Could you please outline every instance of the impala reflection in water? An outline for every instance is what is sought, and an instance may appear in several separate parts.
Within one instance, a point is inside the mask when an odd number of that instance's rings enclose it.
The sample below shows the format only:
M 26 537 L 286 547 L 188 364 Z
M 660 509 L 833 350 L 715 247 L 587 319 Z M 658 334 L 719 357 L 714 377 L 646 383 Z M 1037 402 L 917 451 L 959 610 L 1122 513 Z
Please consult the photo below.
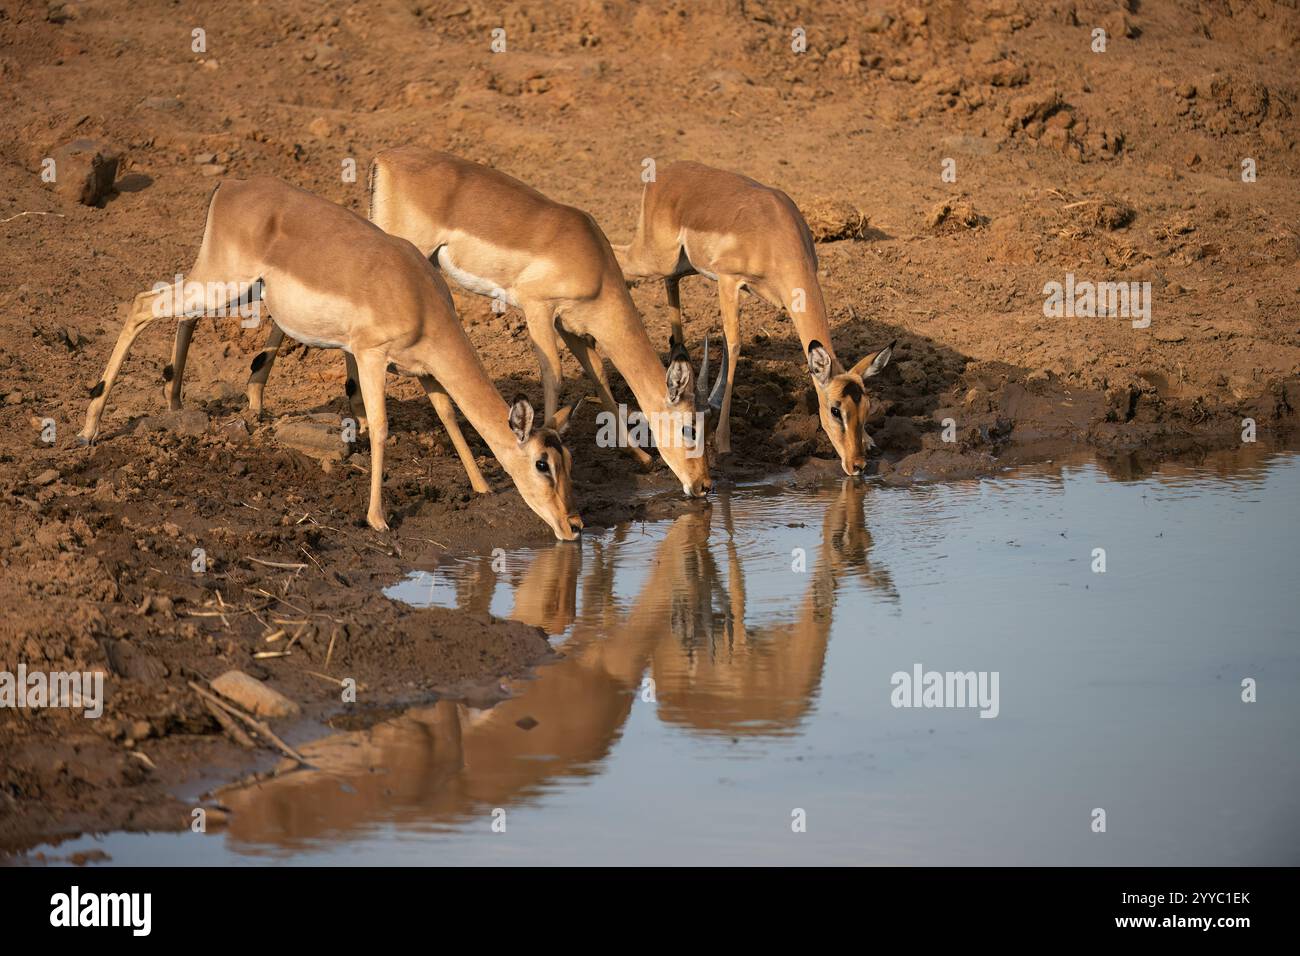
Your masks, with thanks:
M 893 487 L 871 482 L 724 488 L 677 519 L 633 523 L 536 551 L 447 558 L 434 574 L 414 573 L 387 592 L 396 599 L 522 619 L 549 633 L 561 659 L 508 686 L 512 699 L 485 711 L 445 700 L 359 731 L 299 747 L 317 767 L 217 792 L 214 801 L 233 810 L 227 827 L 204 834 L 111 833 L 44 848 L 50 855 L 102 849 L 116 863 L 240 864 L 252 857 L 329 864 L 528 864 L 1293 865 L 1299 862 L 1300 631 L 1294 585 L 1300 554 L 1294 511 L 1300 496 L 1300 456 L 1260 444 L 1179 462 L 1080 455 L 984 479 Z M 901 706 L 898 676 L 929 684 L 931 673 L 945 678 L 941 705 Z M 988 678 L 989 707 L 949 694 L 949 677 Z M 1107 831 L 1092 829 L 1098 807 L 1106 811 Z
M 858 579 L 890 600 L 896 598 L 887 572 L 869 563 L 871 540 L 864 521 L 865 485 L 847 481 L 829 500 L 816 549 L 792 556 L 783 572 L 805 586 L 791 622 L 747 625 L 748 590 L 729 498 L 674 519 L 647 554 L 635 526 L 624 526 L 585 547 L 562 545 L 509 557 L 505 574 L 495 573 L 492 558 L 474 558 L 455 565 L 449 579 L 457 607 L 487 612 L 504 591 L 511 603 L 506 616 L 538 626 L 552 635 L 567 634 L 560 661 L 540 667 L 535 680 L 513 682 L 516 697 L 481 711 L 450 700 L 414 710 L 362 732 L 338 735 L 301 748 L 314 768 L 224 795 L 234 813 L 229 834 L 233 840 L 293 846 L 323 838 L 337 838 L 378 819 L 406 826 L 452 824 L 526 802 L 562 779 L 594 775 L 615 746 L 634 706 L 656 706 L 659 719 L 703 735 L 785 735 L 796 729 L 818 691 L 839 587 Z M 429 596 L 427 578 L 413 580 L 407 596 Z M 628 600 L 620 592 L 625 579 L 636 591 Z M 521 562 L 523 568 L 512 578 L 508 565 Z

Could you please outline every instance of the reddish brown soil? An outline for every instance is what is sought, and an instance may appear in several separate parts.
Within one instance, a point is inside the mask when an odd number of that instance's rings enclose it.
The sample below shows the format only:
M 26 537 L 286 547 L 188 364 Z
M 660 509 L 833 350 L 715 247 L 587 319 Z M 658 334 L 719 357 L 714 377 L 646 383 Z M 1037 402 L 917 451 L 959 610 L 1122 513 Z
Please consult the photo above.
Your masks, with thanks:
M 187 808 L 169 794 L 204 767 L 249 768 L 186 684 L 236 666 L 257 674 L 307 706 L 308 719 L 284 733 L 301 739 L 337 710 L 337 688 L 309 671 L 356 677 L 371 708 L 490 686 L 548 653 L 537 630 L 446 611 L 411 611 L 386 600 L 379 587 L 446 550 L 507 547 L 549 535 L 489 462 L 498 495 L 476 499 L 417 385 L 393 381 L 387 490 L 391 535 L 363 527 L 368 455 L 327 466 L 275 442 L 276 415 L 344 412 L 340 356 L 296 347 L 282 355 L 267 390 L 268 422 L 244 421 L 243 378 L 264 332 L 204 323 L 190 355 L 186 416 L 158 416 L 172 330 L 155 324 L 139 340 L 113 393 L 97 448 L 72 445 L 131 295 L 190 266 L 214 177 L 276 174 L 364 213 L 366 163 L 378 148 L 418 142 L 493 164 L 594 215 L 615 242 L 631 235 L 644 159 L 696 158 L 780 186 L 808 210 L 852 205 L 870 223 L 856 238 L 821 243 L 822 277 L 840 355 L 851 359 L 898 338 L 894 362 L 877 383 L 878 470 L 894 481 L 977 473 L 1068 443 L 1172 453 L 1237 442 L 1243 416 L 1256 418 L 1263 439 L 1294 426 L 1300 374 L 1297 89 L 1300 16 L 1292 4 L 1269 2 L 875 2 L 469 3 L 458 0 L 360 4 L 88 1 L 53 4 L 0 0 L 0 621 L 0 670 L 104 668 L 110 675 L 106 717 L 84 722 L 59 711 L 0 711 L 0 849 L 92 828 L 181 826 Z M 714 469 L 725 478 L 762 478 L 787 465 L 837 469 L 816 424 L 796 339 L 781 314 L 750 299 L 733 429 L 736 457 Z M 681 502 L 664 470 L 639 476 L 618 452 L 596 448 L 590 404 L 570 431 L 578 490 L 589 525 L 701 506 Z M 65 199 L 40 182 L 41 159 L 81 136 L 110 143 L 126 155 L 116 194 L 96 209 Z M 1151 328 L 1114 318 L 1045 319 L 1042 287 L 1073 272 L 1080 279 L 1152 282 Z M 493 316 L 485 300 L 457 294 L 458 308 L 503 391 L 540 391 L 521 315 Z M 682 285 L 691 342 L 718 326 L 713 284 L 700 277 Z M 275 619 L 302 620 L 292 657 L 252 660 Z M 655 341 L 668 339 L 662 289 L 645 283 L 633 290 Z M 1088 49 L 1095 26 L 1109 33 L 1105 54 Z M 206 574 L 190 571 L 195 546 L 209 554 Z M 489 51 L 495 27 L 506 28 L 507 52 Z M 791 52 L 793 28 L 806 30 L 808 52 Z M 940 440 L 943 418 L 953 417 L 959 442 Z M 1257 162 L 1258 182 L 1241 182 L 1245 157 Z M 570 363 L 568 398 L 587 393 Z M 206 30 L 207 53 L 191 51 L 193 29 Z M 941 180 L 944 159 L 956 160 L 957 183 Z M 58 427 L 53 446 L 40 440 L 45 418 Z M 306 563 L 295 573 L 252 560 Z

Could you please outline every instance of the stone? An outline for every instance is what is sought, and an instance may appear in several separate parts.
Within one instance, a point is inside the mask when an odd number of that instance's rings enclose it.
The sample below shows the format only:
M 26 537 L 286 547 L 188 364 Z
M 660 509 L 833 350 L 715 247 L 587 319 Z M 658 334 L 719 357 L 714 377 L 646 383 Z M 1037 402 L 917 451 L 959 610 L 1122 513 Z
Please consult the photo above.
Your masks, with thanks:
M 206 433 L 210 417 L 203 411 L 196 409 L 183 409 L 176 411 L 170 411 L 148 416 L 140 420 L 137 425 L 137 430 L 146 433 L 168 431 L 184 436 L 197 437 Z
M 277 423 L 275 430 L 275 438 L 279 443 L 318 460 L 341 461 L 347 456 L 349 449 L 342 439 L 340 424 L 321 421 L 299 419 Z
M 95 206 L 112 193 L 121 157 L 121 152 L 106 144 L 87 139 L 76 139 L 55 149 L 50 157 L 54 162 L 54 179 L 51 185 L 58 194 L 68 199 L 90 206 Z
M 180 110 L 184 104 L 176 97 L 155 96 L 145 98 L 140 104 L 146 108 L 163 111 L 171 111 Z
M 255 715 L 270 718 L 277 718 L 295 716 L 301 712 L 299 705 L 282 694 L 242 671 L 232 670 L 221 675 L 211 682 L 212 689 L 223 697 Z
M 110 668 L 114 674 L 124 678 L 151 682 L 165 679 L 170 673 L 169 668 L 149 651 L 136 647 L 128 641 L 120 640 L 106 641 L 106 654 Z

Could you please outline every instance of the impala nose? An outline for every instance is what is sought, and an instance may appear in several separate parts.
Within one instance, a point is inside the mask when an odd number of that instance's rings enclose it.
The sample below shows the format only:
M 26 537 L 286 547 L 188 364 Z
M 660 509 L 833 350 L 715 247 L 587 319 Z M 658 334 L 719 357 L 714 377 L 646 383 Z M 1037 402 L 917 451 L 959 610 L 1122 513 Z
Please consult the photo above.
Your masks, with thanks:
M 844 466 L 845 473 L 850 476 L 859 476 L 863 474 L 865 470 L 867 462 L 865 457 L 858 457 L 853 459 L 850 465 Z
M 585 527 L 579 514 L 574 513 L 567 516 L 567 521 L 570 529 L 576 532 L 580 532 Z
M 690 484 L 683 484 L 683 491 L 688 497 L 695 498 L 705 497 L 712 490 L 713 484 L 712 480 L 705 478 Z

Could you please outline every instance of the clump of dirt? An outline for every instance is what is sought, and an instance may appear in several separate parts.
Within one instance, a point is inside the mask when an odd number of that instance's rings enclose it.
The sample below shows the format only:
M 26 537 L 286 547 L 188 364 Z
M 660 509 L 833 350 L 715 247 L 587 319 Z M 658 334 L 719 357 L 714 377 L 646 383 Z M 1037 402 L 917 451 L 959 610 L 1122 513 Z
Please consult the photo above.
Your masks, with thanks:
M 870 232 L 869 217 L 847 200 L 819 197 L 799 203 L 801 210 L 815 242 L 822 242 L 847 239 L 859 240 L 867 238 Z
M 979 214 L 968 200 L 942 200 L 930 209 L 926 217 L 926 225 L 932 230 L 938 232 L 953 232 L 976 228 L 987 223 L 988 218 Z

